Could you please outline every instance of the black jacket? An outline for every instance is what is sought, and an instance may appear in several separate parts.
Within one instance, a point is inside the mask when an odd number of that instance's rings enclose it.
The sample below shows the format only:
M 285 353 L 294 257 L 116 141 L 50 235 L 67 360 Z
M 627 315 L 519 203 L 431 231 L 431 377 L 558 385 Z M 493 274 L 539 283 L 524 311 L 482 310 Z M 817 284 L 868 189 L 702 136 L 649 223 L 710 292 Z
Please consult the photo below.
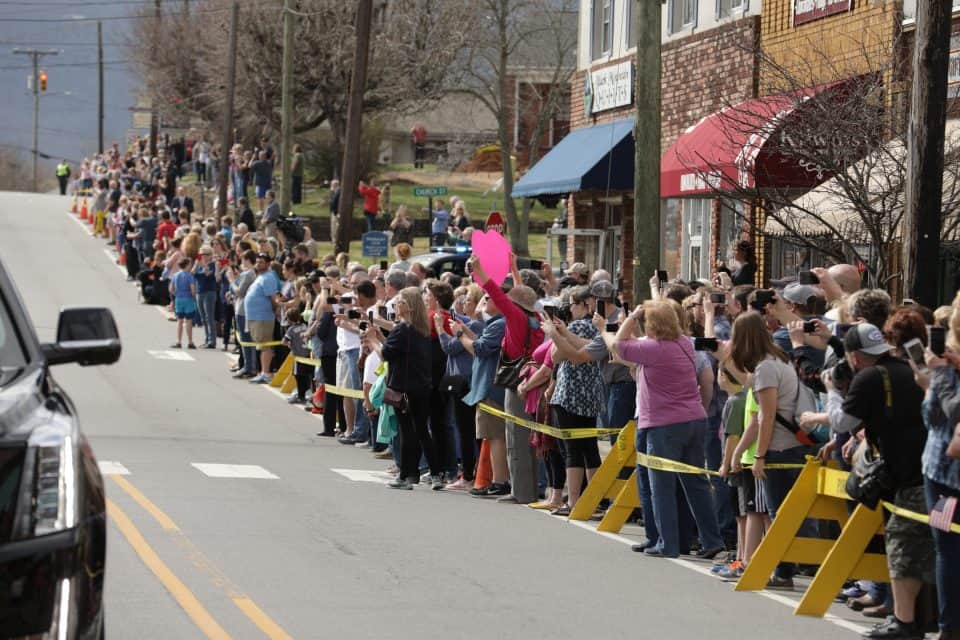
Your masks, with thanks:
M 399 322 L 391 332 L 382 348 L 382 359 L 389 364 L 387 386 L 391 389 L 403 392 L 422 394 L 429 393 L 431 386 L 431 357 L 432 349 L 430 337 L 422 335 L 406 322 Z

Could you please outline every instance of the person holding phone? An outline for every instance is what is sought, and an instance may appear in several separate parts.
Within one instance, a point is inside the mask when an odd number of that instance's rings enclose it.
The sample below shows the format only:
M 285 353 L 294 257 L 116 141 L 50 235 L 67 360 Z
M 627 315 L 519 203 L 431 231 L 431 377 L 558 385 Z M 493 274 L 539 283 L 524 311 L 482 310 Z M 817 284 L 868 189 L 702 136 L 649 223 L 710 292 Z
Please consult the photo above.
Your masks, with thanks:
M 729 266 L 722 262 L 718 266 L 718 271 L 729 274 L 733 286 L 742 285 L 754 285 L 756 275 L 757 265 L 754 245 L 750 241 L 742 240 L 735 245 L 733 253 L 733 259 Z
M 668 301 L 651 301 L 639 306 L 621 324 L 613 344 L 620 358 L 637 365 L 637 447 L 640 452 L 700 467 L 705 463 L 704 447 L 706 415 L 701 394 L 692 341 L 684 335 L 673 303 Z M 637 472 L 639 489 L 643 492 L 639 474 L 649 473 L 650 498 L 643 506 L 646 516 L 654 515 L 658 538 L 634 549 L 653 557 L 678 557 L 681 545 L 677 505 L 677 480 L 682 484 L 684 495 L 696 521 L 701 543 L 700 557 L 713 558 L 724 549 L 710 485 L 705 476 L 671 473 L 638 466 Z

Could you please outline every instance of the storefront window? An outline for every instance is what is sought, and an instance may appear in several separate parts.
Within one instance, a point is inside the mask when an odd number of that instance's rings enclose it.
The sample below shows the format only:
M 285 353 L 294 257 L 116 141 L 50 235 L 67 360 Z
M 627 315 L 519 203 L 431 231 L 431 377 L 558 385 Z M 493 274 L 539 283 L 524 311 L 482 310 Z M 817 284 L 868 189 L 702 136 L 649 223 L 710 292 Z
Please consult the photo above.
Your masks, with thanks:
M 720 225 L 718 244 L 716 250 L 715 262 L 722 262 L 729 264 L 733 257 L 735 245 L 740 241 L 744 223 L 743 210 L 744 212 L 744 202 L 725 199 L 721 201 L 719 221 Z
M 682 217 L 683 223 L 681 277 L 688 281 L 708 277 L 710 273 L 709 256 L 710 232 L 710 214 L 713 200 L 704 198 L 683 199 Z
M 661 222 L 660 226 L 661 234 L 660 244 L 661 248 L 661 257 L 660 261 L 661 269 L 665 269 L 672 278 L 681 272 L 680 250 L 681 246 L 680 209 L 680 199 L 666 199 L 661 201 Z

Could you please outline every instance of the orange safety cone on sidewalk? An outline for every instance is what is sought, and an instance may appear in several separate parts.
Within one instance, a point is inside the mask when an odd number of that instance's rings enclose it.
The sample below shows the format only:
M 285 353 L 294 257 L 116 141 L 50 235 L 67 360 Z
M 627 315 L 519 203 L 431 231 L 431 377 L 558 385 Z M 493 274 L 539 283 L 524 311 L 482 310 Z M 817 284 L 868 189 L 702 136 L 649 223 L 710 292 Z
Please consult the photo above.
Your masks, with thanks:
M 317 414 L 322 414 L 325 394 L 325 385 L 321 384 L 316 389 L 312 397 L 312 413 Z
M 489 441 L 485 438 L 482 442 L 478 459 L 477 468 L 474 484 L 474 488 L 483 488 L 488 486 L 493 480 Z
M 124 251 L 125 252 L 120 252 L 119 257 L 119 263 L 121 266 L 125 266 L 127 261 L 126 256 L 126 252 Z
M 78 213 L 78 197 L 74 194 L 72 205 L 70 211 L 71 213 L 76 214 Z
M 87 200 L 85 196 L 82 201 L 80 212 L 80 220 L 88 220 L 88 215 Z

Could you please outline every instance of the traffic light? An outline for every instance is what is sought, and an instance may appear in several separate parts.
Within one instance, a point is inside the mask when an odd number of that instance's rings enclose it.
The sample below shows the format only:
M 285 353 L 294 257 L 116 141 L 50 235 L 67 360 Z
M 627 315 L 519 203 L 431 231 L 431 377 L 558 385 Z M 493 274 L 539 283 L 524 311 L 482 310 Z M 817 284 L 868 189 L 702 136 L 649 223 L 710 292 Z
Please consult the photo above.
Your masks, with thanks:
M 40 91 L 46 91 L 47 89 L 48 78 L 47 74 L 45 70 L 41 70 L 39 74 L 39 87 Z

